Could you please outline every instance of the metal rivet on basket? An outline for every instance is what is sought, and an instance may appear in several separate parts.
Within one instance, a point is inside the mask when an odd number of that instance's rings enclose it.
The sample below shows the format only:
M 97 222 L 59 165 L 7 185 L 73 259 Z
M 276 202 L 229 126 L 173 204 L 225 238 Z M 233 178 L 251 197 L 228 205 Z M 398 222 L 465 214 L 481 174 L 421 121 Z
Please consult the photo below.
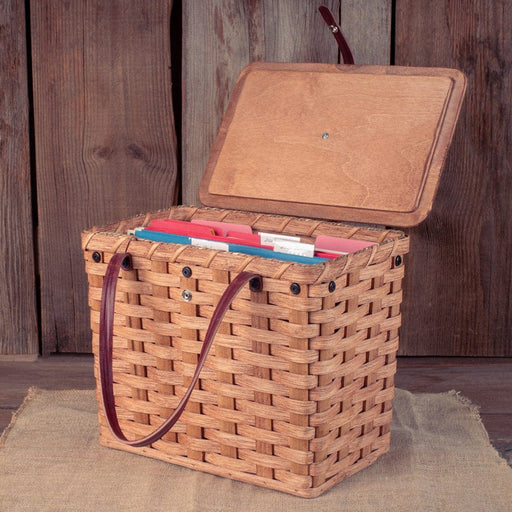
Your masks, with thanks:
M 192 299 L 192 292 L 189 290 L 184 290 L 182 293 L 182 298 L 185 300 L 183 301 L 190 302 Z
M 101 262 L 102 258 L 101 254 L 99 252 L 95 251 L 92 255 L 92 258 L 95 263 L 97 263 Z
M 397 255 L 395 258 L 395 266 L 397 267 L 401 265 L 402 261 L 402 259 L 401 255 Z
M 251 291 L 256 292 L 257 292 L 261 291 L 263 283 L 262 282 L 262 278 L 260 277 L 256 277 L 252 279 L 251 279 L 249 283 L 249 287 Z
M 331 292 L 331 293 L 335 291 L 336 287 L 336 283 L 334 281 L 330 281 L 329 286 L 329 292 Z
M 121 264 L 121 268 L 126 271 L 131 270 L 132 268 L 132 259 L 130 255 L 127 255 L 123 260 Z
M 292 283 L 290 287 L 290 289 L 291 293 L 296 295 L 300 293 L 301 289 L 300 285 L 297 283 Z
M 187 278 L 191 277 L 192 273 L 192 271 L 190 267 L 187 266 L 183 268 L 182 271 L 183 276 Z

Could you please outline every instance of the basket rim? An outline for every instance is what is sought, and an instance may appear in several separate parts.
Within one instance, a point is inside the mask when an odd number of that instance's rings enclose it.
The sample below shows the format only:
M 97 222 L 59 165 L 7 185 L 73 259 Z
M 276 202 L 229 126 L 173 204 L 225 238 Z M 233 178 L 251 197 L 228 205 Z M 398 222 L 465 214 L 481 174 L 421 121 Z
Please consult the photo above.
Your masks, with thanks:
M 82 250 L 112 253 L 129 251 L 135 256 L 170 262 L 193 262 L 197 265 L 236 272 L 247 271 L 256 271 L 267 277 L 288 279 L 311 284 L 327 281 L 352 270 L 380 263 L 390 257 L 407 253 L 409 249 L 409 237 L 402 231 L 373 226 L 359 225 L 349 223 L 271 214 L 256 214 L 244 211 L 181 205 L 134 216 L 115 223 L 86 229 L 82 231 Z M 315 236 L 322 228 L 342 231 L 350 228 L 354 232 L 349 236 L 362 235 L 362 239 L 369 239 L 377 244 L 328 261 L 315 264 L 307 264 L 296 262 L 285 262 L 275 259 L 192 246 L 141 240 L 126 232 L 129 228 L 146 226 L 153 218 L 173 218 L 177 213 L 179 217 L 191 218 L 197 215 L 252 216 L 255 226 L 259 223 L 278 222 L 289 224 L 315 224 L 309 236 Z

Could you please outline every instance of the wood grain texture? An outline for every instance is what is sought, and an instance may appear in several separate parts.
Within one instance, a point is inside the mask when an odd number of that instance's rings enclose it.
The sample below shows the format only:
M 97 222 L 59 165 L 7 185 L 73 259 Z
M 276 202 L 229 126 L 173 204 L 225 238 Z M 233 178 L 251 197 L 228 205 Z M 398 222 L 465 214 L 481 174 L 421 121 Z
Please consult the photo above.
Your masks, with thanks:
M 439 174 L 460 108 L 465 82 L 463 74 L 452 70 L 425 68 L 365 66 L 340 66 L 329 64 L 258 63 L 246 67 L 234 90 L 211 155 L 200 191 L 200 198 L 206 205 L 271 213 L 284 213 L 298 216 L 402 226 L 416 225 L 428 214 L 437 185 Z
M 43 351 L 85 352 L 91 350 L 86 280 L 80 248 L 80 231 L 88 226 L 167 206 L 173 201 L 176 178 L 176 146 L 171 99 L 170 26 L 171 0 L 164 0 L 147 4 L 135 0 L 121 1 L 62 2 L 43 0 L 31 2 L 31 10 L 38 203 Z
M 0 355 L 35 354 L 39 351 L 37 329 L 36 296 L 32 223 L 31 182 L 29 140 L 26 39 L 25 26 L 25 11 L 23 2 L 12 0 L 0 1 L 0 206 Z
M 184 204 L 197 204 L 199 187 L 223 114 L 240 71 L 251 62 L 256 60 L 289 62 L 338 62 L 338 50 L 335 42 L 317 10 L 319 3 L 311 0 L 299 2 L 287 0 L 254 0 L 243 2 L 232 0 L 215 0 L 208 2 L 183 2 L 183 114 L 182 131 L 183 135 L 182 154 L 183 200 Z M 335 13 L 339 12 L 339 1 L 324 2 Z
M 418 2 L 411 0 L 396 0 L 396 65 L 444 66 L 460 68 L 468 76 L 468 88 L 461 116 L 432 213 L 425 223 L 411 231 L 411 251 L 407 262 L 401 354 L 495 356 L 512 355 L 512 226 L 512 163 L 510 152 L 512 142 L 510 117 L 512 96 L 512 10 L 508 1 L 476 0 L 472 2 L 441 0 L 434 2 Z
M 392 0 L 341 0 L 340 4 L 340 27 L 352 51 L 356 65 L 389 65 L 391 49 L 392 5 Z

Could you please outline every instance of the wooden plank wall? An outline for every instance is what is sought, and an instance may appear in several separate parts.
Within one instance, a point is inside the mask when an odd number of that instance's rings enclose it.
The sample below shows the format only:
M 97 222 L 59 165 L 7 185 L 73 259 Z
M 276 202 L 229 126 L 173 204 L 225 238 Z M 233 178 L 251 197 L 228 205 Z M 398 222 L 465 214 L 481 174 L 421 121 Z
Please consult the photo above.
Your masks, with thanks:
M 198 204 L 198 188 L 212 147 L 231 92 L 241 70 L 251 62 L 259 60 L 281 62 L 339 62 L 337 44 L 318 12 L 319 1 L 307 0 L 301 2 L 268 0 L 245 2 L 234 0 L 213 0 L 208 2 L 183 2 L 183 97 L 182 150 L 183 202 L 187 204 Z M 391 0 L 372 0 L 367 2 L 331 0 L 324 2 L 332 11 L 348 21 L 347 39 L 351 36 L 355 43 L 351 44 L 355 58 L 362 62 L 377 64 L 390 64 Z M 373 38 L 364 37 L 369 31 Z
M 438 0 L 434 2 L 419 2 L 412 0 L 396 0 L 396 65 L 411 65 L 455 67 L 464 71 L 468 79 L 467 93 L 456 134 L 431 215 L 422 225 L 411 231 L 412 247 L 405 290 L 403 337 L 404 353 L 418 355 L 450 355 L 495 356 L 512 355 L 512 208 L 512 5 L 510 1 L 479 0 L 470 1 Z
M 125 0 L 76 2 L 0 0 L 0 211 L 4 222 L 0 226 L 0 299 L 0 354 L 33 354 L 37 352 L 36 297 L 40 299 L 40 332 L 44 351 L 86 352 L 90 349 L 85 276 L 78 237 L 82 228 L 169 205 L 177 191 L 177 150 L 171 98 L 171 40 L 176 48 L 175 30 L 182 34 L 181 84 L 182 104 L 176 106 L 181 149 L 181 195 L 184 203 L 197 203 L 197 189 L 238 72 L 252 60 L 338 62 L 336 43 L 317 12 L 318 0 L 211 0 L 207 2 L 174 0 L 183 19 L 170 24 L 171 0 Z M 507 0 L 438 0 L 429 3 L 410 0 L 330 0 L 325 2 L 339 17 L 357 63 L 457 67 L 468 74 L 468 94 L 431 216 L 420 227 L 410 230 L 412 251 L 407 259 L 401 353 L 411 355 L 512 356 L 512 188 L 510 111 L 511 107 L 512 10 Z M 31 38 L 35 143 L 31 148 L 35 166 L 30 164 L 25 40 Z M 30 170 L 37 184 L 38 268 L 41 285 L 40 294 L 35 287 L 31 219 Z M 24 35 L 24 19 L 29 14 L 31 33 Z
M 23 3 L 15 0 L 0 1 L 0 210 L 0 358 L 16 355 L 23 357 L 35 357 L 39 351 L 35 286 L 31 180 L 29 144 L 29 101 L 28 97 L 25 16 Z
M 80 232 L 84 228 L 167 206 L 172 202 L 177 175 L 175 134 L 171 100 L 170 25 L 171 2 L 167 0 L 154 1 L 149 4 L 135 0 L 122 0 L 79 2 L 62 2 L 54 0 L 31 1 L 32 50 L 34 93 L 35 143 L 39 227 L 38 231 L 41 290 L 41 333 L 44 352 L 90 352 L 86 279 L 80 245 Z

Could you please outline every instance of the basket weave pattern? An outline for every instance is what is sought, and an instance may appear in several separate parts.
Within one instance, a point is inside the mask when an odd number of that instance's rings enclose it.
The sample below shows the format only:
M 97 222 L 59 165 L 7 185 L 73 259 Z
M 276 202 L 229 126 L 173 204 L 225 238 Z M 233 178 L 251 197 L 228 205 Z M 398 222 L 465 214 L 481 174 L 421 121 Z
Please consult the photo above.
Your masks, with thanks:
M 245 287 L 227 312 L 187 408 L 171 432 L 148 448 L 129 448 L 112 439 L 100 406 L 101 443 L 196 469 L 306 497 L 315 497 L 341 480 L 372 463 L 389 448 L 396 357 L 404 265 L 396 257 L 408 253 L 408 239 L 399 231 L 379 230 L 306 219 L 190 207 L 178 207 L 83 233 L 94 349 L 97 358 L 101 289 L 107 264 L 113 254 L 127 251 L 132 254 L 134 271 L 122 273 L 118 283 L 114 335 L 114 390 L 120 423 L 128 438 L 147 435 L 173 412 L 193 375 L 204 336 L 217 302 L 230 281 L 244 269 L 263 275 L 263 291 L 255 293 Z M 195 247 L 136 240 L 125 230 L 148 224 L 151 219 L 167 217 L 185 220 L 196 218 L 251 224 L 255 230 L 298 235 L 305 239 L 322 234 L 370 240 L 380 244 L 319 265 L 305 265 Z M 191 300 L 187 302 L 182 297 L 183 290 L 191 291 Z M 92 252 L 100 252 L 102 261 L 94 262 Z M 190 278 L 183 275 L 185 265 L 191 269 Z

